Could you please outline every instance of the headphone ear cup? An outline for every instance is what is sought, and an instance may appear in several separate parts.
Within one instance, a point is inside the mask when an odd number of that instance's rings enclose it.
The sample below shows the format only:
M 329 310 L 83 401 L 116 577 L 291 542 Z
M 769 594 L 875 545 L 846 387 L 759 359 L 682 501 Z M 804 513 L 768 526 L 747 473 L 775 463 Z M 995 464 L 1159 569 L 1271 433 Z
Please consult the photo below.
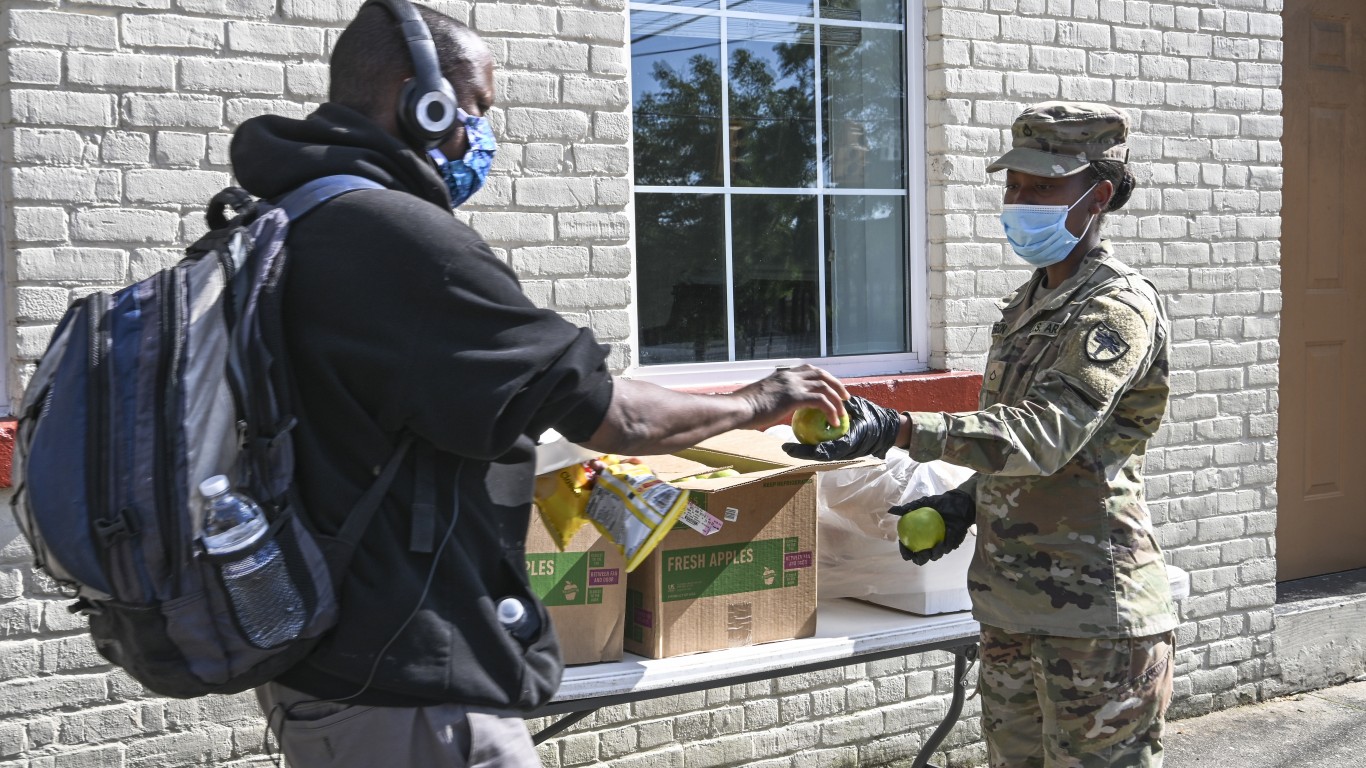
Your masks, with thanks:
M 442 77 L 437 90 L 422 94 L 419 98 L 415 110 L 416 116 L 425 131 L 429 132 L 437 143 L 441 143 L 453 133 L 458 124 L 458 108 L 454 90 L 447 79 Z
M 398 120 L 404 133 L 426 150 L 441 144 L 453 133 L 457 125 L 457 107 L 454 97 L 454 91 L 443 77 L 440 90 L 419 91 L 416 79 L 409 80 L 403 87 L 399 98 Z

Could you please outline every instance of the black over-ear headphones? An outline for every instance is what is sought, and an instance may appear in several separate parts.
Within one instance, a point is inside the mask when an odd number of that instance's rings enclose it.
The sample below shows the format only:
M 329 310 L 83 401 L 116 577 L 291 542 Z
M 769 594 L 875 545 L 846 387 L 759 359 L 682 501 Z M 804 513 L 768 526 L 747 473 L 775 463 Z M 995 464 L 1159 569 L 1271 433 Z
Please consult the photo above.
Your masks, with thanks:
M 449 81 L 442 74 L 436 49 L 430 31 L 415 7 L 407 0 L 369 0 L 366 5 L 380 5 L 388 11 L 397 22 L 410 54 L 416 76 L 405 85 L 400 95 L 397 113 L 400 128 L 409 141 L 424 151 L 433 148 L 444 142 L 457 128 L 457 105 L 455 92 Z

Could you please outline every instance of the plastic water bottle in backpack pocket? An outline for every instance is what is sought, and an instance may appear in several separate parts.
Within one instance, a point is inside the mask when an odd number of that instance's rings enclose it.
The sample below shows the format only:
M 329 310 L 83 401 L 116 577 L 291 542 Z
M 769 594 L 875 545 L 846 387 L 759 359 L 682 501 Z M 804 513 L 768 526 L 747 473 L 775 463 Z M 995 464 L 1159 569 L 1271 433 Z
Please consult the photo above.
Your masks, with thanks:
M 284 550 L 272 535 L 271 526 L 259 506 L 243 494 L 232 491 L 226 476 L 217 475 L 202 482 L 199 489 L 205 501 L 205 519 L 201 545 L 228 599 L 232 615 L 246 640 L 256 648 L 269 649 L 297 639 L 304 629 L 310 611 L 291 572 Z

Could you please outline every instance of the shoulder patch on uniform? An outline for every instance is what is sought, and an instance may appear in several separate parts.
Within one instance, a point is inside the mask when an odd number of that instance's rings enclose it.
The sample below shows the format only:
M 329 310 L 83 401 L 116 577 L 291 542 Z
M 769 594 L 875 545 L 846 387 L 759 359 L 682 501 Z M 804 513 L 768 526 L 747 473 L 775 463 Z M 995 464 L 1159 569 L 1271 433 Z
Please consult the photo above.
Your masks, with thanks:
M 1125 355 L 1130 350 L 1130 344 L 1113 328 L 1103 320 L 1094 324 L 1086 336 L 1085 346 L 1087 357 L 1091 360 L 1098 363 L 1108 363 L 1117 360 Z
M 1001 335 L 1005 333 L 1009 326 L 1007 322 L 1003 321 L 999 321 L 992 324 L 990 328 L 990 333 L 993 337 Z

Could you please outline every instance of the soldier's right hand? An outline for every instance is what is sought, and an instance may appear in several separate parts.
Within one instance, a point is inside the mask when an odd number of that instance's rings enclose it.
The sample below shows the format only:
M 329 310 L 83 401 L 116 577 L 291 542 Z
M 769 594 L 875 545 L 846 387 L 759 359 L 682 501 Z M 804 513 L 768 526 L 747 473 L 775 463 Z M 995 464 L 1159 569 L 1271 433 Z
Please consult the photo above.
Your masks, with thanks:
M 782 447 L 792 457 L 811 460 L 831 461 L 870 456 L 885 458 L 887 451 L 895 445 L 901 422 L 901 414 L 894 410 L 883 407 L 857 396 L 851 396 L 844 403 L 850 425 L 848 432 L 842 437 L 812 445 L 788 442 Z
M 897 541 L 902 559 L 921 565 L 939 559 L 960 546 L 965 539 L 968 528 L 975 522 L 975 501 L 968 493 L 955 489 L 939 495 L 918 498 L 908 503 L 890 508 L 887 513 L 899 517 L 914 509 L 929 507 L 935 509 L 944 521 L 945 537 L 943 541 L 929 549 L 913 552 Z

